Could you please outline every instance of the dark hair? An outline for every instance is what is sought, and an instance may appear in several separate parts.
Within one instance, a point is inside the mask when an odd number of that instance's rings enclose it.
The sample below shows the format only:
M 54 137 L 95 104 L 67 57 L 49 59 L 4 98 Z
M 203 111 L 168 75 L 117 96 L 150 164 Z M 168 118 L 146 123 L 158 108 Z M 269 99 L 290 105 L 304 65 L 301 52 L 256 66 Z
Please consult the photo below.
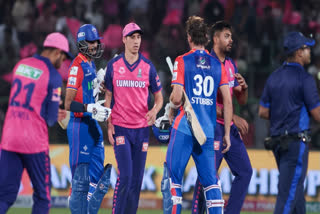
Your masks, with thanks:
M 186 22 L 186 30 L 187 34 L 191 37 L 191 41 L 196 45 L 207 45 L 208 41 L 208 28 L 205 22 L 204 23 L 204 19 L 198 16 L 190 16 Z
M 228 30 L 232 31 L 232 27 L 230 23 L 226 21 L 222 20 L 221 21 L 217 21 L 216 23 L 212 25 L 211 29 L 211 33 L 210 31 L 212 37 L 217 33 L 219 33 L 223 31 L 225 29 L 230 29 Z

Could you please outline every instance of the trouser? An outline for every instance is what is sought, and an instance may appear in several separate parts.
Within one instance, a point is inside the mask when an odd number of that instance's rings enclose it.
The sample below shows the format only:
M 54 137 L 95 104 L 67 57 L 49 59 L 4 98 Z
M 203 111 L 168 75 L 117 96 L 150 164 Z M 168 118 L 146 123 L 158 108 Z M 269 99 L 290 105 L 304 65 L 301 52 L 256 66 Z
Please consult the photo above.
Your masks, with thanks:
M 115 126 L 115 130 L 114 141 L 115 139 L 114 148 L 115 156 L 118 166 L 118 176 L 113 198 L 113 204 L 112 213 L 119 214 L 127 214 L 136 213 L 137 210 L 144 171 L 149 141 L 149 128 L 147 127 L 143 128 L 131 129 L 118 126 Z
M 18 194 L 21 179 L 24 167 L 27 171 L 33 186 L 34 190 L 33 197 L 33 201 L 32 214 L 45 214 L 49 213 L 51 197 L 50 195 L 51 189 L 51 183 L 50 162 L 49 151 L 42 152 L 33 154 L 25 154 L 12 152 L 4 150 L 0 150 L 0 167 L 1 171 L 0 176 L 0 214 L 6 213 L 9 208 L 15 201 Z
M 196 166 L 200 181 L 204 188 L 205 203 L 209 206 L 206 207 L 207 213 L 211 214 L 214 213 L 222 213 L 223 205 L 221 190 L 214 163 L 215 162 L 214 143 L 212 138 L 208 138 L 204 145 L 201 146 L 201 152 L 199 152 L 199 146 L 195 138 L 192 136 L 187 135 L 175 129 L 172 129 L 166 157 L 167 165 L 172 182 L 171 193 L 173 198 L 179 199 L 173 206 L 172 213 L 181 213 L 182 190 L 181 189 L 182 179 L 188 162 L 191 155 L 193 158 Z
M 223 154 L 222 151 L 225 147 L 223 147 L 224 125 L 217 123 L 214 140 L 216 145 L 215 151 L 216 159 L 216 168 L 217 172 L 220 167 L 223 158 L 225 159 L 232 173 L 235 177 L 233 181 L 228 202 L 225 211 L 226 214 L 235 214 L 240 213 L 243 203 L 247 193 L 252 174 L 252 167 L 244 144 L 237 128 L 234 124 L 231 126 L 230 133 L 230 137 L 231 145 L 230 149 L 227 153 Z M 204 197 L 201 184 L 198 178 L 197 180 L 193 198 L 192 213 L 204 213 L 205 209 L 205 204 Z
M 276 204 L 274 212 L 276 214 L 289 214 L 293 213 L 298 214 L 306 214 L 306 208 L 304 194 L 304 181 L 306 176 L 308 163 L 308 145 L 300 140 L 288 142 L 288 147 L 285 149 L 279 145 L 276 146 L 273 151 L 277 164 L 279 171 L 279 175 L 278 192 Z

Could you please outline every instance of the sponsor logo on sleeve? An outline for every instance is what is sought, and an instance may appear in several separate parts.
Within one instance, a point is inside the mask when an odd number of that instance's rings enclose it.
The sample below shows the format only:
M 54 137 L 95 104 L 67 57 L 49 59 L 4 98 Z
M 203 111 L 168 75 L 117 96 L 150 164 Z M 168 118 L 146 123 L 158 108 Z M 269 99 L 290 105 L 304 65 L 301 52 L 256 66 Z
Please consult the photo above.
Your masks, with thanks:
M 148 148 L 148 142 L 144 142 L 142 146 L 142 152 L 147 152 Z
M 117 137 L 116 138 L 116 143 L 117 147 L 119 145 L 124 145 L 125 143 L 125 137 L 123 136 L 119 136 Z
M 76 84 L 77 78 L 75 77 L 69 77 L 68 80 L 68 84 L 71 85 L 75 86 Z
M 214 141 L 214 150 L 219 151 L 220 149 L 220 141 Z
M 161 83 L 158 75 L 156 77 L 156 82 L 158 87 L 160 87 Z
M 77 75 L 78 69 L 78 67 L 76 66 L 72 66 L 74 67 L 71 67 L 70 71 L 70 75 Z
M 173 82 L 175 80 L 177 80 L 177 75 L 178 73 L 177 72 L 173 72 L 173 76 L 172 78 Z
M 52 97 L 52 101 L 59 102 L 60 101 L 61 93 L 61 87 L 53 89 Z
M 177 70 L 178 66 L 178 61 L 175 61 L 173 70 Z

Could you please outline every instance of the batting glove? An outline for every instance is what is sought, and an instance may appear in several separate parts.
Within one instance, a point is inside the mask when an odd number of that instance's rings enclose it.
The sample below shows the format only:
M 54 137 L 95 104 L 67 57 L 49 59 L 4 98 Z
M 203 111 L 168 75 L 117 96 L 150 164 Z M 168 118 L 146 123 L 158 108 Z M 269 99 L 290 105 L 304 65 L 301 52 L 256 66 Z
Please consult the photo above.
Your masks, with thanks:
M 104 100 L 100 100 L 93 104 L 94 103 L 87 105 L 87 112 L 93 113 L 92 114 L 92 118 L 100 122 L 102 122 L 106 121 L 109 117 L 111 113 L 111 109 L 103 106 L 101 105 L 106 101 Z

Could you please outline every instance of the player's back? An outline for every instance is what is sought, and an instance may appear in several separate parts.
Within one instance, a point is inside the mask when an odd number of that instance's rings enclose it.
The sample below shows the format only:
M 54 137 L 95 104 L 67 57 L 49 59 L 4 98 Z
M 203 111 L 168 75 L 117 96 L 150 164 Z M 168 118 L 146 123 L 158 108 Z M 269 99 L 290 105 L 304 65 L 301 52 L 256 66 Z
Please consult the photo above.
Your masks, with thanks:
M 10 95 L 8 110 L 6 115 L 1 144 L 2 148 L 11 151 L 25 153 L 32 153 L 44 151 L 48 148 L 48 136 L 47 121 L 51 114 L 55 114 L 56 118 L 60 100 L 61 88 L 61 77 L 52 65 L 48 59 L 38 55 L 34 57 L 23 59 L 15 65 L 13 80 Z M 56 105 L 54 111 L 49 108 L 50 102 L 54 102 Z
M 220 86 L 222 71 L 222 66 L 220 62 L 209 54 L 207 51 L 197 50 L 193 50 L 179 57 L 178 57 L 176 61 L 175 68 L 181 69 L 183 71 L 178 71 L 181 79 L 181 73 L 183 73 L 184 79 L 184 87 L 187 95 L 201 125 L 207 137 L 213 137 L 214 130 L 216 122 L 216 98 L 218 87 Z M 173 85 L 175 82 L 175 75 L 173 78 Z M 178 82 L 179 85 L 179 79 Z

